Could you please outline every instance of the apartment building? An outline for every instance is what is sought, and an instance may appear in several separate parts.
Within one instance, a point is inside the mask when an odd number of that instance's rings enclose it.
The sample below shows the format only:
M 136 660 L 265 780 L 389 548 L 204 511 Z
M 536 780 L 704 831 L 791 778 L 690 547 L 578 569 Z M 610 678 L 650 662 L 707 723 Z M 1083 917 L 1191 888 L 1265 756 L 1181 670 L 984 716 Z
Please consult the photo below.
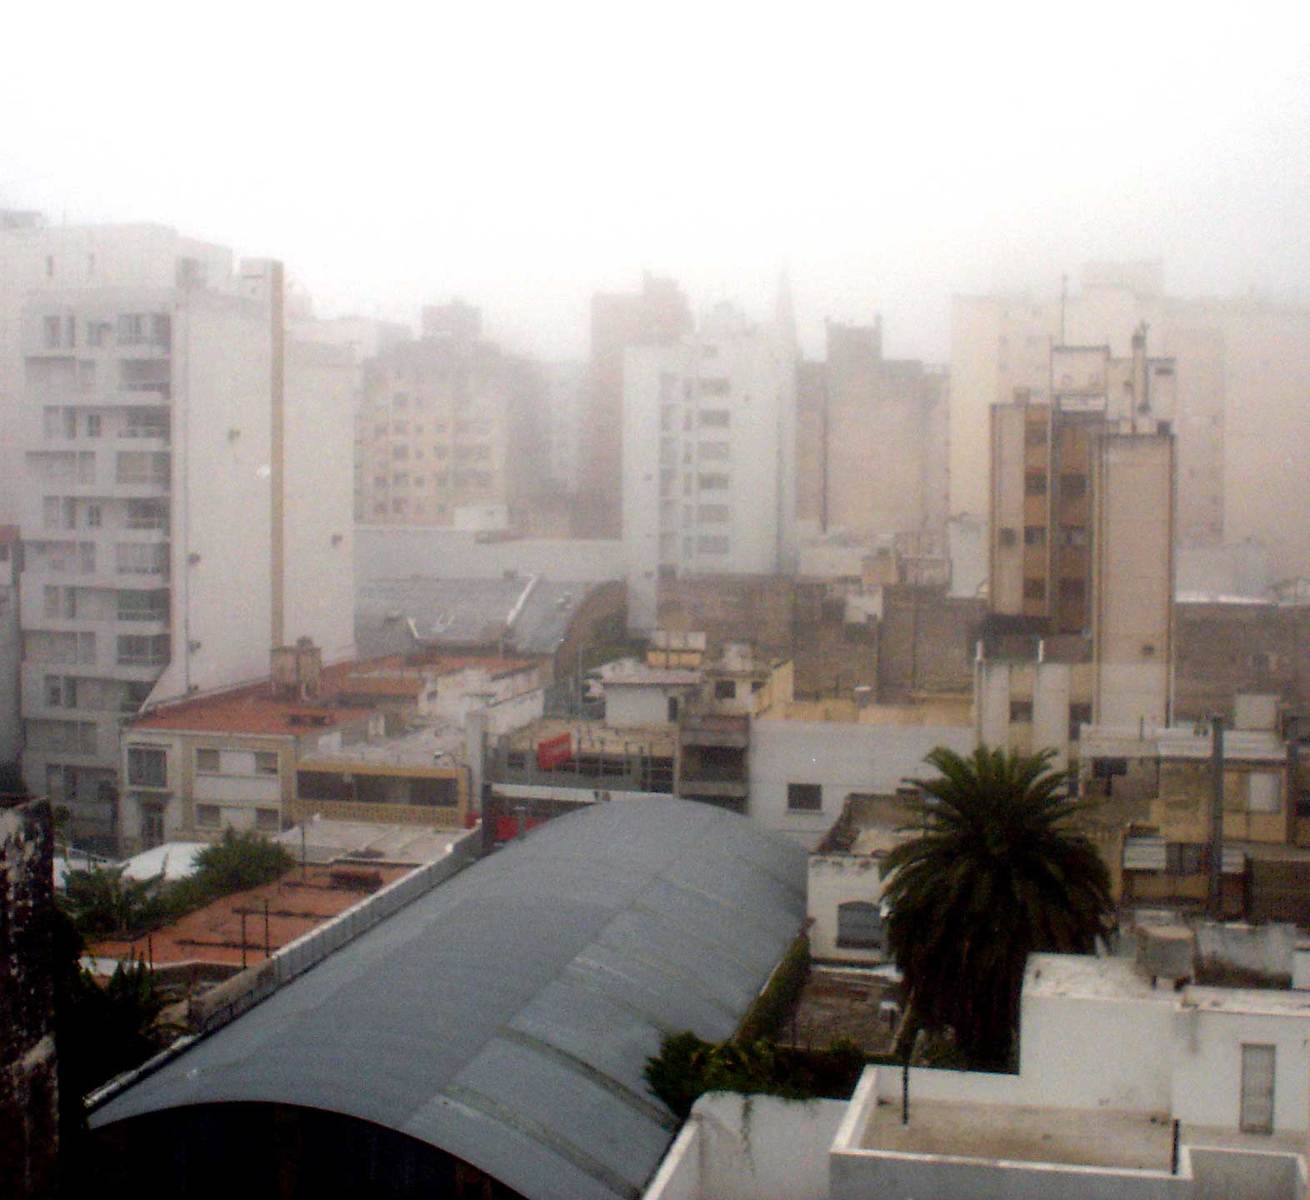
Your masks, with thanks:
M 1310 573 L 1310 524 L 1295 506 L 1310 444 L 1310 411 L 1302 401 L 1310 388 L 1310 308 L 1247 297 L 1183 298 L 1167 296 L 1160 264 L 1091 264 L 1083 269 L 1080 292 L 1060 298 L 1006 295 L 956 297 L 953 311 L 950 416 L 950 512 L 980 515 L 987 513 L 990 406 L 1011 401 L 1017 389 L 1027 391 L 1034 403 L 1049 403 L 1059 381 L 1052 376 L 1051 347 L 1063 345 L 1109 345 L 1111 356 L 1128 357 L 1133 332 L 1145 321 L 1154 348 L 1174 360 L 1176 375 L 1177 530 L 1180 548 L 1236 547 L 1250 538 L 1266 545 L 1280 577 Z
M 624 465 L 625 352 L 632 346 L 669 345 L 692 333 L 693 321 L 688 300 L 675 281 L 645 273 L 640 291 L 629 293 L 597 293 L 593 298 L 591 312 L 591 352 L 588 366 L 584 409 L 587 414 L 580 472 L 579 536 L 611 538 L 621 536 L 626 498 L 622 490 Z
M 119 725 L 143 704 L 260 676 L 271 645 L 306 634 L 337 652 L 353 641 L 348 467 L 342 471 L 342 412 L 316 380 L 286 371 L 281 264 L 264 260 L 236 263 L 229 249 L 185 238 L 165 227 L 144 225 L 22 230 L 2 238 L 9 275 L 6 304 L 18 333 L 3 364 L 6 420 L 15 426 L 22 483 L 18 515 L 24 546 L 21 611 L 24 768 L 29 782 L 71 810 L 75 837 L 113 842 Z
M 945 372 L 912 360 L 890 360 L 883 356 L 881 321 L 867 326 L 827 322 L 825 362 L 804 364 L 798 393 L 797 442 L 798 519 L 819 530 L 839 530 L 863 539 L 900 534 L 931 534 L 941 540 L 947 519 L 947 424 L 948 386 Z
M 623 439 L 623 529 L 628 564 L 629 626 L 637 631 L 655 628 L 659 577 L 685 575 L 771 575 L 793 569 L 796 555 L 795 480 L 796 358 L 789 332 L 777 326 L 751 323 L 731 305 L 721 305 L 704 320 L 699 331 L 672 344 L 632 347 L 624 358 Z
M 480 311 L 470 306 L 457 302 L 424 309 L 421 338 L 388 346 L 366 364 L 356 426 L 355 467 L 355 514 L 357 522 L 444 527 L 484 531 L 509 529 L 516 509 L 540 487 L 539 383 L 530 365 L 482 339 Z
M 1049 350 L 1050 399 L 1037 402 L 1023 389 L 1012 403 L 993 405 L 991 417 L 990 614 L 978 664 L 976 715 L 982 740 L 1027 751 L 1054 746 L 1063 764 L 1081 725 L 1158 726 L 1169 722 L 1172 684 L 1175 516 L 1174 361 L 1147 357 L 1145 329 L 1134 335 L 1131 358 L 1115 358 L 1107 346 L 1056 346 Z

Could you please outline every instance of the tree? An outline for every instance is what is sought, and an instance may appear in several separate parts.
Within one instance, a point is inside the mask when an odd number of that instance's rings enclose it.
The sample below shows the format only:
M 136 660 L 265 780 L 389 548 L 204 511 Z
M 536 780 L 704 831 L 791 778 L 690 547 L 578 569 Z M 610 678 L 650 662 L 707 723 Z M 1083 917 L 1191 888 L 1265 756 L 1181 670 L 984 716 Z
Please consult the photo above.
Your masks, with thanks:
M 1109 930 L 1113 909 L 1108 871 L 1091 842 L 1070 824 L 1083 807 L 1066 797 L 1063 775 L 1051 770 L 1052 749 L 1031 756 L 981 746 L 968 758 L 939 746 L 924 759 L 940 775 L 918 783 L 923 797 L 916 803 L 923 832 L 891 851 L 883 869 L 893 872 L 883 897 L 889 906 L 888 945 L 903 976 L 910 1017 L 907 1028 L 952 1029 L 957 1046 L 972 1065 L 1001 1069 L 1009 1065 L 1018 1024 L 1020 995 L 1028 955 L 1035 951 L 1090 953 Z
M 271 841 L 254 831 L 237 832 L 228 826 L 219 842 L 211 844 L 197 854 L 195 879 L 204 890 L 217 896 L 254 887 L 273 881 L 295 865 L 294 859 L 282 845 Z
M 68 873 L 65 888 L 65 905 L 79 932 L 85 936 L 129 934 L 149 926 L 158 916 L 158 893 L 163 880 L 161 875 L 142 882 L 125 877 L 123 867 L 99 867 L 88 870 L 73 870 Z

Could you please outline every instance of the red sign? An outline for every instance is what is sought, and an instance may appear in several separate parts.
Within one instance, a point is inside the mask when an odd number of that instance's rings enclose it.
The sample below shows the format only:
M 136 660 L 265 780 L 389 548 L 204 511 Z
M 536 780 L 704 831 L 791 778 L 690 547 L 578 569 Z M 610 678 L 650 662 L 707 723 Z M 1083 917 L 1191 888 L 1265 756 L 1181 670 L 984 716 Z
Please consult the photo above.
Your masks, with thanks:
M 565 732 L 556 736 L 539 742 L 537 748 L 537 767 L 542 770 L 553 770 L 568 762 L 572 757 L 571 733 Z

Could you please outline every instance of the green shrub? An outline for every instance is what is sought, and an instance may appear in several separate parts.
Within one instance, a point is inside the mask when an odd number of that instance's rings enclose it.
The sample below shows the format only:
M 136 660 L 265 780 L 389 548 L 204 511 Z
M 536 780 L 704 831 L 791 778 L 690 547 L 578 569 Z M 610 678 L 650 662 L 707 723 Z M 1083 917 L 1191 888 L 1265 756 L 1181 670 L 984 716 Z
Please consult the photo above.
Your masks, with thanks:
M 660 1053 L 647 1060 L 644 1076 L 649 1087 L 677 1117 L 685 1120 L 699 1095 L 713 1091 L 773 1095 L 789 1099 L 847 1098 L 851 1095 L 866 1062 L 860 1047 L 847 1039 L 836 1041 L 826 1050 L 804 1050 L 779 1047 L 767 1040 L 707 1042 L 688 1031 L 662 1038 Z

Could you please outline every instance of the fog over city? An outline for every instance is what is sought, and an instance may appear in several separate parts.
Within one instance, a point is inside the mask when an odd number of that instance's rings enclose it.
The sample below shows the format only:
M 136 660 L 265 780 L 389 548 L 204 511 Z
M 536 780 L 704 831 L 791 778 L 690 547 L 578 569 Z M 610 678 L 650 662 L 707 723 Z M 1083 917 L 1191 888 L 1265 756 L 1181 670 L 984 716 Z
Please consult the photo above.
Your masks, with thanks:
M 1172 294 L 1246 293 L 1305 298 L 1310 287 L 1310 18 L 1298 5 L 1099 5 L 1092 11 L 1038 4 L 888 8 L 828 4 L 782 8 L 673 3 L 654 10 L 597 4 L 336 8 L 235 4 L 203 17 L 153 2 L 137 8 L 129 30 L 104 6 L 22 7 L 9 15 L 8 44 L 51 46 L 60 79 L 44 54 L 11 54 L 0 82 L 6 117 L 0 161 L 0 202 L 73 222 L 156 220 L 247 253 L 279 256 L 327 316 L 352 311 L 411 321 L 418 305 L 451 294 L 482 305 L 493 336 L 539 356 L 585 354 L 590 291 L 624 286 L 643 267 L 679 279 L 699 307 L 727 297 L 762 310 L 784 262 L 791 270 L 804 349 L 819 351 L 823 317 L 860 321 L 881 310 L 893 353 L 944 361 L 949 347 L 949 295 L 1024 286 L 1050 294 L 1086 260 L 1162 259 Z
M 1310 1159 L 1310 4 L 934 4 L 554 3 L 66 3 L 0 13 L 0 1198 L 179 1200 L 915 1200 L 1307 1200 Z

